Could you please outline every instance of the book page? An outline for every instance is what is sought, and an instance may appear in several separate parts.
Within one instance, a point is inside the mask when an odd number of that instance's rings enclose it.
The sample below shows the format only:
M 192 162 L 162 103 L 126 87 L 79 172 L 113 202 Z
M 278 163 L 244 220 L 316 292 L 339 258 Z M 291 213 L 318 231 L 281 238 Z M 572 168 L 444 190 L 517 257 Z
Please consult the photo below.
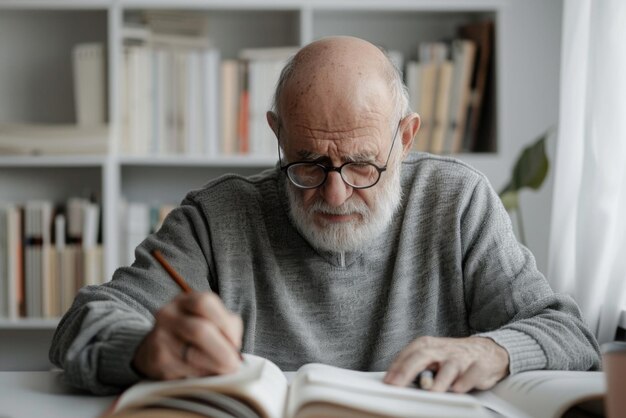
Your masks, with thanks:
M 307 364 L 300 369 L 293 380 L 286 414 L 286 418 L 299 418 L 329 415 L 333 410 L 336 415 L 340 410 L 341 416 L 429 417 L 490 417 L 488 413 L 477 400 L 468 395 L 447 393 L 432 393 L 412 387 L 397 387 L 383 383 L 384 372 L 365 372 L 353 371 L 320 364 Z
M 142 382 L 133 386 L 121 395 L 114 411 L 117 412 L 124 408 L 135 407 L 165 396 L 182 396 L 204 391 L 210 391 L 225 394 L 243 400 L 264 417 L 271 418 L 281 418 L 286 400 L 288 386 L 287 381 L 280 369 L 270 361 L 254 355 L 244 354 L 244 362 L 239 370 L 233 374 L 158 382 L 152 381 Z
M 602 397 L 605 392 L 605 384 L 603 372 L 562 371 L 528 371 L 506 378 L 489 391 L 476 393 L 474 396 L 486 406 L 504 415 L 517 418 L 538 417 L 554 418 L 561 417 L 570 407 L 584 401 Z

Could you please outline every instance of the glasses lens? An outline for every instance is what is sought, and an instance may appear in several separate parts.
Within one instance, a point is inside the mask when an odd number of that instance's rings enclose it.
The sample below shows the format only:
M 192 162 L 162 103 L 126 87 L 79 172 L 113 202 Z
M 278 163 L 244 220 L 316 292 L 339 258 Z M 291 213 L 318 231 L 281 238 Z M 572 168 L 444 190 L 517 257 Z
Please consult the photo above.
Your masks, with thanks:
M 322 167 L 314 163 L 301 163 L 292 165 L 288 168 L 287 173 L 290 180 L 297 186 L 307 188 L 313 188 L 322 184 L 325 178 L 325 172 Z
M 371 186 L 378 181 L 380 174 L 376 167 L 372 164 L 368 163 L 351 163 L 343 166 L 341 174 L 345 182 L 354 187 L 362 188 Z

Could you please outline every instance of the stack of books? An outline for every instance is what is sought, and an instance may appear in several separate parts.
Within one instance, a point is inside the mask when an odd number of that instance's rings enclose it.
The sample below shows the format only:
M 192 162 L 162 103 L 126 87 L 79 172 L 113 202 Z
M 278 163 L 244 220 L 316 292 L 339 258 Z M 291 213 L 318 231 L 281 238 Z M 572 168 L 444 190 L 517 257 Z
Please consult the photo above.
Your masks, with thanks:
M 102 244 L 100 240 L 100 209 L 98 205 L 82 198 L 70 198 L 64 207 L 58 208 L 51 201 L 41 200 L 28 201 L 21 205 L 11 203 L 0 206 L 0 317 L 15 319 L 22 317 L 33 318 L 55 318 L 61 316 L 70 306 L 78 289 L 85 285 L 104 283 Z
M 181 12 L 148 12 L 138 21 L 126 22 L 122 32 L 124 43 L 122 102 L 122 130 L 121 149 L 123 153 L 133 155 L 188 155 L 251 154 L 260 155 L 274 153 L 276 148 L 272 133 L 266 122 L 265 113 L 270 107 L 275 86 L 286 59 L 296 52 L 298 48 L 286 47 L 241 50 L 236 59 L 222 59 L 220 50 L 213 47 L 201 18 Z
M 121 127 L 122 131 L 120 148 L 122 153 L 134 155 L 214 154 L 217 141 L 217 102 L 219 62 L 220 58 L 219 51 L 211 47 L 208 39 L 202 30 L 185 30 L 185 19 L 181 17 L 180 22 L 176 19 L 177 14 L 161 16 L 157 13 L 148 24 L 125 24 L 122 33 L 124 41 L 123 56 L 121 105 L 122 111 Z
M 278 47 L 268 48 L 245 49 L 240 51 L 238 60 L 224 60 L 221 65 L 221 80 L 222 84 L 221 101 L 221 143 L 220 150 L 223 155 L 242 154 L 250 154 L 260 156 L 275 155 L 277 151 L 276 139 L 266 120 L 266 112 L 270 110 L 274 93 L 281 71 L 288 59 L 298 51 L 296 47 Z
M 448 42 L 425 42 L 418 45 L 417 61 L 409 61 L 406 66 L 406 82 L 409 93 L 411 107 L 421 115 L 421 126 L 414 144 L 415 150 L 440 154 L 483 151 L 494 151 L 488 127 L 491 125 L 488 118 L 490 77 L 492 71 L 493 25 L 491 21 L 463 25 L 459 29 L 459 38 Z

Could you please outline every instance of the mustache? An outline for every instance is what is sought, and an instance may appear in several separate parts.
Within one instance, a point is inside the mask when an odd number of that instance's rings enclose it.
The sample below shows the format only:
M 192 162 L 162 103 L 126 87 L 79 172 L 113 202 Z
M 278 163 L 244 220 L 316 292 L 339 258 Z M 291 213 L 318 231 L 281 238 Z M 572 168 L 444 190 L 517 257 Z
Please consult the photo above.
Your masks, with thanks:
M 370 210 L 364 202 L 355 201 L 351 199 L 345 202 L 339 207 L 334 207 L 329 205 L 321 199 L 314 202 L 308 209 L 309 213 L 321 212 L 326 214 L 335 215 L 348 215 L 355 214 L 364 215 L 364 216 L 369 214 Z

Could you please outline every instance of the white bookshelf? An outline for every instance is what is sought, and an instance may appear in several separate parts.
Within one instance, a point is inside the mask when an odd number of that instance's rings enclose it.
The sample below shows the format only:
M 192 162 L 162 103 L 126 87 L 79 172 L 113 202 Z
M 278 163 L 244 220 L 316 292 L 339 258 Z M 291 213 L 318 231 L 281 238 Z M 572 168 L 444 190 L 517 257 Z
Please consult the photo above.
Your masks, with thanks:
M 78 193 L 93 193 L 101 199 L 106 276 L 110 277 L 118 265 L 119 225 L 118 207 L 123 197 L 130 201 L 178 203 L 185 193 L 226 172 L 250 174 L 276 164 L 276 156 L 120 156 L 121 38 L 121 26 L 125 17 L 142 10 L 159 9 L 192 10 L 205 16 L 208 22 L 209 36 L 224 58 L 233 58 L 242 48 L 304 45 L 320 37 L 334 34 L 359 36 L 390 49 L 403 51 L 406 59 L 414 56 L 417 43 L 454 37 L 457 26 L 463 22 L 488 17 L 495 21 L 495 61 L 497 110 L 495 116 L 496 152 L 484 154 L 462 154 L 458 156 L 483 171 L 498 189 L 508 177 L 511 165 L 519 149 L 557 120 L 557 88 L 549 89 L 558 75 L 561 2 L 557 0 L 516 2 L 508 0 L 277 0 L 270 2 L 254 0 L 90 0 L 78 2 L 69 0 L 0 0 L 0 123 L 74 123 L 74 115 L 70 62 L 71 47 L 76 43 L 96 41 L 106 44 L 108 64 L 108 119 L 111 141 L 108 154 L 101 156 L 0 156 L 0 201 L 22 201 L 28 198 L 45 198 L 59 202 Z M 0 330 L 33 330 L 56 325 L 55 321 L 22 320 L 14 322 L 0 320 Z M 548 227 L 540 223 L 535 232 L 527 231 L 531 248 L 534 241 L 541 251 Z M 549 212 L 549 195 L 534 203 L 531 210 Z M 529 63 L 538 63 L 535 71 Z M 524 91 L 519 85 L 531 86 Z
M 0 328 L 8 330 L 14 329 L 17 330 L 44 330 L 55 329 L 59 322 L 58 318 L 43 319 L 33 318 L 23 318 L 18 320 L 0 319 Z

